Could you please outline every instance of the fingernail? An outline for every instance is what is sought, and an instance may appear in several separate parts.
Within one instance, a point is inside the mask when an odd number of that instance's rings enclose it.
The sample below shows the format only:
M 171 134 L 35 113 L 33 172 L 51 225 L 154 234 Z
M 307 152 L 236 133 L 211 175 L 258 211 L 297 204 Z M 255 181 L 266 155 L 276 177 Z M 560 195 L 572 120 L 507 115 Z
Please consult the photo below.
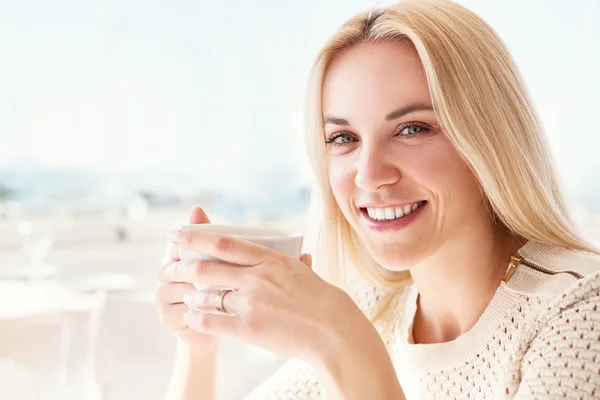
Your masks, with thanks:
M 186 293 L 183 300 L 186 305 L 191 308 L 193 304 L 194 293 L 193 291 L 191 292 Z
M 180 263 L 181 262 L 176 262 L 171 264 L 167 267 L 167 268 L 165 272 L 168 277 L 171 277 L 174 273 L 178 267 L 178 266 Z
M 183 318 L 186 323 L 188 323 L 190 321 L 191 315 L 193 311 L 191 310 L 190 310 L 185 313 L 184 312 Z
M 181 237 L 182 231 L 181 229 L 177 229 L 177 230 L 170 231 L 167 235 L 168 240 L 175 243 L 179 241 L 180 237 Z

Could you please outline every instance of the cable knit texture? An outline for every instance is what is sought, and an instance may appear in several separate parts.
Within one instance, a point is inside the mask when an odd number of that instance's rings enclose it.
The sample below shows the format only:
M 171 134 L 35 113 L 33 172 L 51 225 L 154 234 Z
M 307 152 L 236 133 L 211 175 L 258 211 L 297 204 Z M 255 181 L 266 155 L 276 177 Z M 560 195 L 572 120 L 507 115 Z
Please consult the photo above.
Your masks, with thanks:
M 524 260 L 553 272 L 572 271 L 584 276 L 580 280 L 567 273 L 547 274 L 521 263 L 507 283 L 500 286 L 489 305 L 473 328 L 451 342 L 423 345 L 412 342 L 412 324 L 416 310 L 418 291 L 412 283 L 394 291 L 370 287 L 360 282 L 353 286 L 352 292 L 356 302 L 367 316 L 373 316 L 383 304 L 388 304 L 376 326 L 387 348 L 406 396 L 407 400 L 428 399 L 600 399 L 600 259 L 598 255 L 530 242 L 518 251 Z M 323 399 L 317 375 L 310 365 L 293 358 L 274 375 L 248 396 L 247 400 Z

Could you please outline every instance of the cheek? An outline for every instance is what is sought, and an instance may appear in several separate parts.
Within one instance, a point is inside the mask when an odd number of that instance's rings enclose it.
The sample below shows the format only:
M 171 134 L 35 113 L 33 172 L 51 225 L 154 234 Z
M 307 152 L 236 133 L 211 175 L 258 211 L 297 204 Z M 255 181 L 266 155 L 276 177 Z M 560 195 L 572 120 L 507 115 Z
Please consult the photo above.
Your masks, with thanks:
M 412 165 L 418 165 L 418 168 L 413 168 L 413 175 L 416 181 L 428 188 L 441 203 L 446 207 L 466 206 L 475 202 L 479 202 L 481 197 L 479 186 L 474 174 L 466 163 L 459 155 L 451 144 L 448 139 L 444 139 L 428 148 L 427 151 L 419 152 L 419 157 Z
M 354 183 L 354 172 L 350 165 L 342 159 L 334 159 L 330 160 L 329 169 L 329 180 L 332 191 L 340 208 L 346 213 L 349 208 L 350 199 L 354 191 L 355 184 Z

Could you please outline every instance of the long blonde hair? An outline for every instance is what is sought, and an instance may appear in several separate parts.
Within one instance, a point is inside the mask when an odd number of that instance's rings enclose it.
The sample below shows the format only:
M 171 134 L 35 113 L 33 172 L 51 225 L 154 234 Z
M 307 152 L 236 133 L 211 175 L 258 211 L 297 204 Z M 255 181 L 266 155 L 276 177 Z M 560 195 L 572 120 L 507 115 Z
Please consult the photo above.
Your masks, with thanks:
M 332 282 L 343 285 L 348 268 L 353 268 L 369 282 L 382 287 L 397 286 L 408 277 L 408 273 L 389 273 L 376 264 L 346 220 L 337 204 L 328 181 L 327 155 L 324 142 L 322 104 L 322 85 L 327 68 L 336 55 L 354 45 L 365 42 L 409 41 L 416 49 L 425 71 L 435 112 L 441 126 L 478 179 L 490 206 L 492 218 L 519 237 L 552 245 L 596 252 L 573 231 L 541 126 L 522 79 L 507 49 L 492 28 L 473 12 L 449 0 L 407 0 L 395 5 L 361 13 L 347 21 L 327 43 L 317 57 L 312 71 L 307 94 L 308 152 L 316 180 L 312 193 L 307 238 L 312 238 L 316 263 L 326 267 L 325 276 Z

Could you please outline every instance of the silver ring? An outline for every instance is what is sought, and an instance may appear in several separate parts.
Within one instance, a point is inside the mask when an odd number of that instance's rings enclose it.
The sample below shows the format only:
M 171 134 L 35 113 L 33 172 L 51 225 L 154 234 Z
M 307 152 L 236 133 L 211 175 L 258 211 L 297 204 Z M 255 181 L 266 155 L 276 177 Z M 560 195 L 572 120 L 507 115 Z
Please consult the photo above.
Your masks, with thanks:
M 232 315 L 226 311 L 223 304 L 223 299 L 226 294 L 232 291 L 231 289 L 223 289 L 219 290 L 215 299 L 215 307 L 218 314 L 227 315 Z

